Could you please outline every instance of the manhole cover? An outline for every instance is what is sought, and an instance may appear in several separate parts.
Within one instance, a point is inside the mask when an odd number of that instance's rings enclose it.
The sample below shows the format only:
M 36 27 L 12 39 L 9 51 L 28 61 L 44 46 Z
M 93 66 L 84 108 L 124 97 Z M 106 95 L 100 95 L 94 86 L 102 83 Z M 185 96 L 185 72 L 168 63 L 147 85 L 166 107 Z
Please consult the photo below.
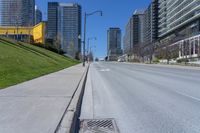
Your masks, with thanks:
M 90 119 L 86 120 L 82 120 L 81 122 L 81 124 L 80 127 L 81 125 L 80 132 L 78 133 L 119 133 L 119 132 L 118 128 L 114 119 Z

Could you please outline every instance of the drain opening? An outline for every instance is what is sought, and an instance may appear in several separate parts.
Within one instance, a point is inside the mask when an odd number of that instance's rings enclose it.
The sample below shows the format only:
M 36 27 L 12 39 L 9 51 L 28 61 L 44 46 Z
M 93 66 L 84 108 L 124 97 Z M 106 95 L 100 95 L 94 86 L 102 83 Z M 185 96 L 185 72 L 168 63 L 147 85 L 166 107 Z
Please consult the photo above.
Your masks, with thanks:
M 80 132 L 78 133 L 119 133 L 119 132 L 118 128 L 114 119 L 89 119 L 85 120 L 83 120 L 81 121 L 81 125 Z

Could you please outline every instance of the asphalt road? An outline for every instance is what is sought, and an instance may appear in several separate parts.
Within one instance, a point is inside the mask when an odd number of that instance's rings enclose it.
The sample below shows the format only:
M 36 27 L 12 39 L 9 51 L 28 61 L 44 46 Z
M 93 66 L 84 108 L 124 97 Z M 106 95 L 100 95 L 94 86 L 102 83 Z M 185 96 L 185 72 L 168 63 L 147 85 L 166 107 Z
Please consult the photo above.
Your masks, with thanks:
M 200 69 L 198 70 L 181 67 L 167 67 L 135 64 L 117 63 L 103 63 L 93 63 L 90 68 L 82 107 L 81 119 L 104 118 L 115 118 L 121 133 L 200 133 Z

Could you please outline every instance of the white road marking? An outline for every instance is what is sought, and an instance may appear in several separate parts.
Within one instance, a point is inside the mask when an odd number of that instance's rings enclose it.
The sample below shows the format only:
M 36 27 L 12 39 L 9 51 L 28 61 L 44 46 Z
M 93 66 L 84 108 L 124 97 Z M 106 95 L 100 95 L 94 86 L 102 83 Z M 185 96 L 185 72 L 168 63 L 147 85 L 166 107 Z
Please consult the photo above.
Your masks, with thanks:
M 183 96 L 190 98 L 199 102 L 200 102 L 200 99 L 187 94 L 177 91 L 174 91 L 177 93 Z
M 99 71 L 104 72 L 109 72 L 111 70 L 109 69 L 102 69 Z

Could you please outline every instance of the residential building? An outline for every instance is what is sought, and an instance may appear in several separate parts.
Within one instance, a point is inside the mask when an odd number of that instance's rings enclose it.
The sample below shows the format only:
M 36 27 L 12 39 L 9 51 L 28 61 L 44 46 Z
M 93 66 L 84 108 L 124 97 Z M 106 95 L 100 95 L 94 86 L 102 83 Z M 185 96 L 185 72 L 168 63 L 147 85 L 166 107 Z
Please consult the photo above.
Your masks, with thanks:
M 0 0 L 0 26 L 33 26 L 35 21 L 34 22 L 35 6 L 35 0 Z
M 124 52 L 129 56 L 133 56 L 130 58 L 137 58 L 139 56 L 140 52 L 140 47 L 144 41 L 144 11 L 142 10 L 136 10 L 130 19 L 126 27 L 126 30 L 124 38 Z
M 143 57 L 143 61 L 147 61 L 151 60 L 151 59 L 153 55 L 154 49 L 154 45 L 155 43 L 158 39 L 158 33 L 159 27 L 158 29 L 159 13 L 159 5 L 158 0 L 153 0 L 152 2 L 145 11 L 144 14 L 144 43 L 142 44 L 141 55 Z
M 131 17 L 126 26 L 125 30 L 125 34 L 123 39 L 124 49 L 124 54 L 131 55 L 132 54 L 133 46 L 133 17 Z
M 182 52 L 177 49 L 184 49 L 184 51 L 187 49 L 187 51 L 181 53 L 185 55 L 180 57 L 193 57 L 195 56 L 198 57 L 197 54 L 199 50 L 199 39 L 197 39 L 197 44 L 195 47 L 194 39 L 189 39 L 195 37 L 195 38 L 199 38 L 197 37 L 200 33 L 200 1 L 198 0 L 159 0 L 159 9 L 160 7 L 159 14 L 159 19 L 160 17 L 159 24 L 159 31 L 160 45 L 165 48 L 170 47 L 167 49 L 170 49 L 170 53 L 172 53 L 172 51 L 178 52 Z M 181 44 L 178 46 L 174 46 L 174 44 Z M 177 42 L 181 42 L 181 41 L 186 43 L 175 43 Z M 178 57 L 176 56 L 177 57 L 172 57 L 174 58 Z M 185 48 L 180 48 L 183 47 Z
M 153 0 L 149 6 L 144 13 L 138 12 L 134 13 L 126 26 L 126 32 L 124 38 L 124 52 L 129 56 L 134 55 L 134 58 L 138 56 L 140 58 L 142 57 L 143 61 L 146 60 L 152 60 L 153 56 L 157 57 L 159 59 L 180 59 L 185 58 L 194 60 L 194 58 L 198 59 L 200 56 L 200 0 Z M 143 27 L 141 26 L 143 22 Z
M 159 31 L 158 24 L 159 19 L 158 17 L 159 7 L 158 9 L 159 3 L 158 5 L 158 0 L 153 0 L 152 2 L 146 10 L 145 9 L 144 16 L 144 42 L 145 46 L 147 44 L 149 44 L 157 40 L 158 38 L 158 29 Z
M 185 30 L 183 29 L 189 28 L 189 34 L 191 35 L 192 32 L 197 32 L 193 30 L 199 30 L 199 26 L 200 10 L 200 1 L 198 0 L 160 0 L 160 4 L 159 9 L 160 7 L 159 16 L 160 14 L 159 18 L 161 18 L 159 22 L 160 22 L 159 28 L 159 37 L 164 37 L 174 32 L 176 32 L 180 30 Z
M 60 49 L 68 55 L 73 57 L 75 58 L 79 58 L 77 57 L 80 53 L 81 51 L 81 38 L 80 40 L 81 32 L 81 6 L 77 4 L 69 3 L 63 3 L 53 2 L 49 2 L 48 5 L 48 38 L 52 39 L 54 43 L 55 41 L 58 42 L 60 46 Z
M 109 30 L 107 32 L 107 51 L 108 59 L 109 61 L 113 61 L 117 60 L 118 56 L 122 55 L 121 42 L 121 29 L 119 28 L 109 28 Z
M 37 8 L 39 7 L 35 6 L 35 25 L 36 25 L 41 22 L 42 22 L 42 12 Z

